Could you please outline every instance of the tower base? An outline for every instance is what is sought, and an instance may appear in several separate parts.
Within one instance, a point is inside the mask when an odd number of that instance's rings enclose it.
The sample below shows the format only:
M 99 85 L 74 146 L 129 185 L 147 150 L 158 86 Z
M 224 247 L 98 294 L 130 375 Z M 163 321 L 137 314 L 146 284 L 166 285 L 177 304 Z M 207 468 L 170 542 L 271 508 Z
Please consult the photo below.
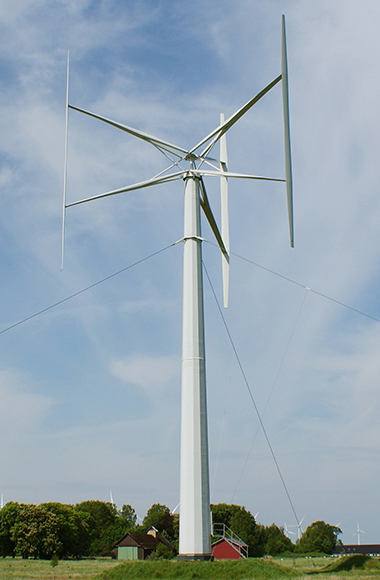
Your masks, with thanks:
M 211 553 L 209 554 L 179 554 L 177 557 L 177 561 L 213 561 L 214 559 L 213 555 Z

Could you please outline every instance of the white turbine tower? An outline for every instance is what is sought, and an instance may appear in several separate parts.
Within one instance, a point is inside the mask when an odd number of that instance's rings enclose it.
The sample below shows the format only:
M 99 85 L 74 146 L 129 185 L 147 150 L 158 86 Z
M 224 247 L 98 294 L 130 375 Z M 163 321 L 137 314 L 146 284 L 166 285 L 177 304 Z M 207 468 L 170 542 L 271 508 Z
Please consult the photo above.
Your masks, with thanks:
M 211 532 L 207 424 L 202 265 L 200 210 L 202 208 L 222 252 L 224 306 L 228 304 L 228 280 L 229 252 L 227 179 L 232 178 L 286 182 L 291 247 L 293 247 L 293 216 L 291 164 L 285 20 L 283 15 L 282 22 L 282 73 L 235 113 L 225 121 L 222 116 L 218 126 L 190 150 L 172 144 L 127 126 L 69 104 L 68 97 L 69 63 L 67 67 L 65 163 L 62 232 L 64 238 L 66 208 L 90 201 L 181 179 L 185 182 L 184 209 L 184 235 L 182 241 L 184 245 L 183 270 L 183 317 L 181 427 L 180 510 L 180 530 L 179 559 L 211 559 L 210 536 Z M 151 179 L 72 203 L 66 203 L 67 150 L 68 142 L 68 115 L 70 109 L 97 119 L 151 144 L 170 160 L 171 165 Z M 226 132 L 256 103 L 282 80 L 285 148 L 285 179 L 281 179 L 229 172 L 227 168 Z M 221 183 L 221 231 L 218 227 L 209 203 L 204 182 L 206 176 L 219 176 Z M 209 154 L 218 141 L 220 142 L 220 160 L 213 158 Z

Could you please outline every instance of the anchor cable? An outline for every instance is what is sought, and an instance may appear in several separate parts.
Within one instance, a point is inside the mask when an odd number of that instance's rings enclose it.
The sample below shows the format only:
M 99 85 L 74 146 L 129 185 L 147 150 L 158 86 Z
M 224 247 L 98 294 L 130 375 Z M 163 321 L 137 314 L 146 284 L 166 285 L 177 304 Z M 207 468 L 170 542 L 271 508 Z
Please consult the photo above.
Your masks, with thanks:
M 217 307 L 230 342 L 246 386 L 251 400 L 267 443 L 275 465 L 284 489 L 293 513 L 297 522 L 299 522 L 296 512 L 283 476 L 275 454 L 263 422 L 254 397 L 246 375 L 238 353 L 228 326 L 217 297 L 205 264 L 202 259 L 203 266 L 215 300 Z
M 102 279 L 78 291 L 31 315 L 11 325 L 0 331 L 0 335 L 42 314 L 58 306 L 83 293 L 107 281 L 132 268 L 138 265 L 163 252 L 169 248 L 175 245 L 175 242 L 137 261 Z

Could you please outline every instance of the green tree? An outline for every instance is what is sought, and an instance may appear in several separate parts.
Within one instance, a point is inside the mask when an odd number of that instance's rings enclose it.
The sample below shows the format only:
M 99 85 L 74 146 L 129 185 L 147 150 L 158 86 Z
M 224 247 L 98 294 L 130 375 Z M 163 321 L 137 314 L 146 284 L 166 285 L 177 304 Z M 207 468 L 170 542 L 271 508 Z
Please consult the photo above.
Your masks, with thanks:
M 111 552 L 112 548 L 123 536 L 130 531 L 135 530 L 135 528 L 131 528 L 129 522 L 122 518 L 118 517 L 116 521 L 112 524 L 106 527 L 101 533 L 97 543 L 98 547 L 98 554 L 104 556 L 109 556 Z
M 224 524 L 231 529 L 231 520 L 234 515 L 240 511 L 241 508 L 242 507 L 234 504 L 219 503 L 219 504 L 211 504 L 212 519 L 213 523 L 217 523 Z
M 145 532 L 146 531 L 153 526 L 161 533 L 165 530 L 170 538 L 173 538 L 174 534 L 173 525 L 173 516 L 167 506 L 160 504 L 153 504 L 149 509 L 143 521 L 142 526 Z
M 261 557 L 265 555 L 265 546 L 267 539 L 267 527 L 261 524 L 256 524 L 255 533 L 255 539 L 253 545 L 250 546 L 249 555 L 252 557 Z
M 136 527 L 136 522 L 137 518 L 135 510 L 128 504 L 124 504 L 119 514 L 120 518 L 128 524 L 129 529 L 132 529 Z
M 331 554 L 336 546 L 338 534 L 342 533 L 338 527 L 329 525 L 323 521 L 317 521 L 308 526 L 308 527 L 302 536 L 296 547 L 296 551 L 300 553 L 318 553 Z
M 249 549 L 249 556 L 257 555 L 257 543 L 256 524 L 254 516 L 247 510 L 244 507 L 233 504 L 226 504 L 225 503 L 212 505 L 211 507 L 213 523 L 220 523 L 224 524 L 228 527 L 248 545 Z
M 54 554 L 61 553 L 62 545 L 59 539 L 59 528 L 56 516 L 42 507 L 28 504 L 22 505 L 18 515 L 18 518 L 11 531 L 11 538 L 15 543 L 15 551 L 16 555 L 20 555 L 24 558 L 32 558 L 51 559 Z
M 87 556 L 89 552 L 91 538 L 88 521 L 87 514 L 79 511 L 75 510 L 73 506 L 54 502 L 39 505 L 56 516 L 58 527 L 58 533 L 60 542 L 62 546 L 61 551 L 57 554 L 61 558 L 65 558 L 72 557 L 77 558 Z
M 115 506 L 108 502 L 102 502 L 98 500 L 88 500 L 75 505 L 75 510 L 82 515 L 81 516 L 83 519 L 83 514 L 87 514 L 87 524 L 89 528 L 90 538 L 89 555 L 94 556 L 108 556 L 111 548 L 109 540 L 105 541 L 103 537 L 107 528 L 114 525 L 117 519 L 117 511 Z
M 179 550 L 179 515 L 180 514 L 176 513 L 173 516 L 173 537 L 171 538 L 171 542 L 174 546 L 176 548 L 177 554 Z
M 230 521 L 230 526 L 233 531 L 248 545 L 249 549 L 249 555 L 254 555 L 257 547 L 256 536 L 256 523 L 253 515 L 247 510 L 242 506 L 241 509 L 235 513 L 232 517 Z
M 280 528 L 274 524 L 273 524 L 265 529 L 265 542 L 264 551 L 266 555 L 274 556 L 283 553 L 287 551 L 293 551 L 294 546 L 290 539 L 285 535 L 282 527 Z
M 15 557 L 15 550 L 16 544 L 12 537 L 12 531 L 13 527 L 18 520 L 19 514 L 22 506 L 16 502 L 9 502 L 0 510 L 0 555 L 3 557 L 10 556 Z
M 156 556 L 160 559 L 172 559 L 175 555 L 171 549 L 164 544 L 165 543 L 160 542 L 157 546 L 156 551 Z

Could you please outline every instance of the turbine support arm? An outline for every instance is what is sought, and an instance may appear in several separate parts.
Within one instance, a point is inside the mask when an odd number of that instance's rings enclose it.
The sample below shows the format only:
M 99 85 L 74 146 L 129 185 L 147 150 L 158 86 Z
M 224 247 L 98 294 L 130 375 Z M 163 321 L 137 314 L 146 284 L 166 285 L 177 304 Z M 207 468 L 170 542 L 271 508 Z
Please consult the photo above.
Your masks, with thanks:
M 231 172 L 220 170 L 192 170 L 191 173 L 198 177 L 205 176 L 214 176 L 218 177 L 231 178 L 248 179 L 269 181 L 286 183 L 286 180 L 281 178 L 276 178 L 261 176 Z
M 221 124 L 190 150 L 190 154 L 194 153 L 197 149 L 214 137 L 213 141 L 207 146 L 200 156 L 203 157 L 212 149 L 215 144 L 227 130 L 231 128 L 244 114 L 278 83 L 281 79 L 283 75 L 279 75 L 261 91 L 237 111 L 222 124 Z
M 119 194 L 137 190 L 145 188 L 154 185 L 171 182 L 182 178 L 188 171 L 182 171 L 163 176 L 162 176 L 141 182 L 115 190 L 104 193 L 81 200 L 67 204 L 65 207 L 67 208 L 91 201 Z
M 69 108 L 94 118 L 112 126 L 122 130 L 153 145 L 158 149 L 162 149 L 182 159 L 189 153 L 186 150 L 163 140 L 158 139 L 141 131 L 127 126 L 96 114 L 74 106 L 72 105 L 68 105 Z

